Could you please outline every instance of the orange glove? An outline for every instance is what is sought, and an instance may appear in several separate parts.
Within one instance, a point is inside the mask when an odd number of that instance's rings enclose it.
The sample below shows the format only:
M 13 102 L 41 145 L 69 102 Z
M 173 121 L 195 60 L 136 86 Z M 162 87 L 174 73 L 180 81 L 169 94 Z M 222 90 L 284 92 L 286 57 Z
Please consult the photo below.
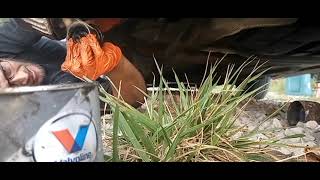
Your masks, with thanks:
M 95 35 L 89 34 L 80 39 L 80 43 L 76 42 L 71 38 L 67 41 L 67 55 L 65 61 L 61 66 L 62 71 L 68 72 L 81 79 L 84 77 L 86 77 L 92 80 L 95 80 L 101 76 L 113 70 L 119 63 L 122 56 L 122 53 L 120 48 L 108 42 L 104 43 L 101 48 Z

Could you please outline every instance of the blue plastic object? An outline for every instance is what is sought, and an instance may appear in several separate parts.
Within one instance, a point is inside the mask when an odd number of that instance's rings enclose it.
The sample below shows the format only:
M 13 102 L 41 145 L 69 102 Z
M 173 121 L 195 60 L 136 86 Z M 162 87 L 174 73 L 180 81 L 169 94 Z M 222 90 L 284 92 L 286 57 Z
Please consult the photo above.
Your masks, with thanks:
M 295 76 L 287 78 L 286 79 L 286 87 L 285 87 L 287 96 L 288 95 L 301 96 L 312 96 L 313 92 L 312 93 L 311 82 L 311 74 L 305 74 L 303 75 Z

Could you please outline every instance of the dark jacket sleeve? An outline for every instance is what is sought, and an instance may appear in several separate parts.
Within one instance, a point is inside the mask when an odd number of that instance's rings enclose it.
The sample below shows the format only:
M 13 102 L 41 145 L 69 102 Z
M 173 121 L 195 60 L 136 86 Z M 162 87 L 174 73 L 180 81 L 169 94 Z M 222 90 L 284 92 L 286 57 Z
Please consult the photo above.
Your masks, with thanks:
M 12 58 L 29 48 L 37 42 L 39 41 L 42 36 L 39 32 L 25 29 L 18 24 L 15 18 L 1 18 L 0 21 L 0 58 L 3 57 Z

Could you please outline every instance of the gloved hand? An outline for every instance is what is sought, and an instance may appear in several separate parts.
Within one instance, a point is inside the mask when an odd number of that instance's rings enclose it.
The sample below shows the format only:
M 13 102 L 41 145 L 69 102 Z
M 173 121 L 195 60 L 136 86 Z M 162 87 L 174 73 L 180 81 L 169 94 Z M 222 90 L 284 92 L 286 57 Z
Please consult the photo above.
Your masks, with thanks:
M 71 38 L 76 42 L 80 42 L 80 40 L 83 36 L 84 37 L 90 33 L 93 34 L 95 34 L 97 38 L 99 43 L 102 44 L 103 39 L 103 35 L 99 27 L 93 24 L 90 24 L 90 25 L 85 22 L 79 21 L 80 22 L 75 22 L 68 27 L 68 30 L 67 39 Z
M 95 35 L 90 33 L 80 38 L 79 42 L 74 41 L 72 38 L 68 39 L 67 44 L 67 55 L 65 61 L 61 67 L 62 70 L 68 72 L 81 79 L 86 77 L 92 80 L 95 80 L 101 76 L 113 70 L 119 63 L 122 56 L 122 53 L 120 48 L 108 42 L 102 44 L 102 48 L 100 45 Z

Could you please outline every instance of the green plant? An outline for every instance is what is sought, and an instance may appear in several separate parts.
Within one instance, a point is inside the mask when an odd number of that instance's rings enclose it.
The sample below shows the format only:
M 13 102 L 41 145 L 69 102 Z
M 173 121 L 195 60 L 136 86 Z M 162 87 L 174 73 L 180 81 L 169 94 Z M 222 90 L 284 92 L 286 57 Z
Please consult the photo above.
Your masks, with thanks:
M 247 61 L 241 65 L 238 69 L 234 69 L 234 65 L 228 66 L 226 75 L 223 85 L 218 86 L 216 79 L 217 75 L 215 71 L 218 65 L 223 59 L 209 67 L 209 72 L 206 71 L 203 81 L 198 89 L 192 89 L 189 84 L 185 85 L 175 74 L 178 92 L 171 91 L 169 86 L 162 74 L 162 69 L 157 65 L 161 80 L 157 91 L 153 91 L 149 94 L 142 92 L 146 96 L 145 103 L 145 110 L 141 111 L 132 107 L 126 103 L 119 97 L 115 97 L 107 93 L 101 86 L 100 90 L 104 95 L 99 98 L 103 101 L 106 102 L 111 106 L 113 114 L 113 154 L 112 161 L 141 161 L 148 162 L 153 161 L 157 162 L 174 161 L 270 161 L 279 160 L 269 147 L 276 144 L 277 140 L 272 140 L 254 141 L 249 138 L 260 132 L 256 129 L 250 132 L 245 133 L 241 136 L 237 138 L 233 138 L 235 134 L 243 129 L 235 126 L 234 122 L 241 115 L 237 111 L 241 102 L 251 98 L 259 88 L 249 92 L 243 91 L 249 82 L 253 82 L 266 71 L 256 72 L 262 65 L 256 64 L 250 75 L 237 86 L 235 86 L 237 80 L 242 70 L 253 61 Z M 245 108 L 246 103 L 239 108 L 241 109 Z M 119 136 L 118 130 L 123 134 Z M 156 87 L 155 82 L 152 87 Z

